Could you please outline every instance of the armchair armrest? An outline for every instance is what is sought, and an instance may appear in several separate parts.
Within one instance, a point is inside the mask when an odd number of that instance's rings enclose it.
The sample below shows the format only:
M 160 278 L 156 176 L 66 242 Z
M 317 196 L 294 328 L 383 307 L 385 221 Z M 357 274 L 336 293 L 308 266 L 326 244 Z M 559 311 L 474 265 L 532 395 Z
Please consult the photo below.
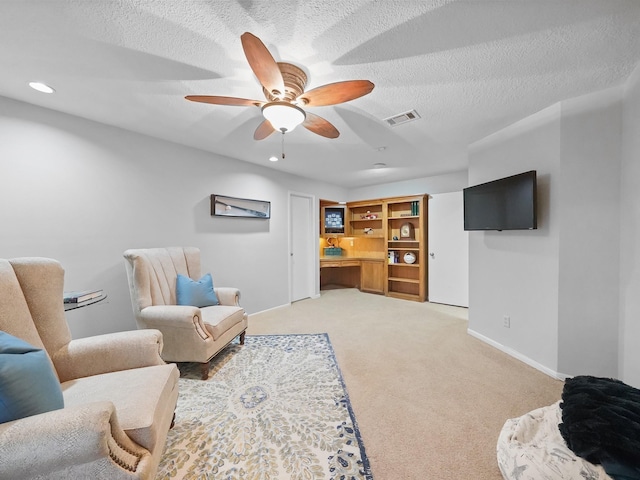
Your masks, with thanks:
M 180 337 L 185 335 L 189 336 L 192 332 L 196 332 L 202 339 L 212 338 L 203 324 L 200 308 L 192 306 L 174 305 L 159 305 L 144 308 L 139 315 L 139 321 L 145 324 L 146 328 L 155 328 L 160 330 L 165 335 L 171 335 L 172 338 Z M 188 329 L 189 332 L 183 332 Z
M 163 348 L 163 340 L 162 333 L 157 330 L 148 329 L 113 333 L 78 339 L 74 339 L 62 349 L 54 353 L 52 359 L 61 382 L 77 378 L 111 372 L 156 365 L 161 365 L 165 363 L 160 356 Z
M 4 478 L 25 479 L 41 476 L 45 478 L 90 478 L 101 472 L 103 478 L 142 478 L 142 472 L 148 469 L 151 457 L 149 452 L 132 441 L 120 427 L 116 415 L 114 405 L 110 402 L 96 402 L 74 407 L 70 407 L 24 418 L 0 425 L 0 470 Z
M 139 320 L 148 328 L 156 328 L 162 331 L 167 328 L 186 329 L 194 330 L 194 318 L 201 318 L 200 308 L 192 306 L 172 305 L 159 305 L 155 306 L 149 306 L 141 310 L 139 316 Z
M 163 357 L 168 361 L 176 362 L 193 361 L 210 356 L 209 350 L 213 341 L 213 337 L 205 326 L 200 308 L 191 306 L 163 305 L 145 307 L 141 310 L 137 317 L 138 324 L 146 327 L 160 330 L 165 338 L 170 338 L 163 351 Z
M 213 289 L 214 290 L 219 300 L 221 305 L 230 306 L 239 306 L 240 292 L 238 288 L 228 287 L 218 287 Z

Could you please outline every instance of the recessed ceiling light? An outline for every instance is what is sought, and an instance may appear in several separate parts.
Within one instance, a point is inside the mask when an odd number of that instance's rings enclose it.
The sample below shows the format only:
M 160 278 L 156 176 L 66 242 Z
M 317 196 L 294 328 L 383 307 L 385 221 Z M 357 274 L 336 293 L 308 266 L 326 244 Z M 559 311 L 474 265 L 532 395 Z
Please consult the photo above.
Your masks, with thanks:
M 29 86 L 34 89 L 41 92 L 46 93 L 53 93 L 55 90 L 51 87 L 43 83 L 39 82 L 29 82 Z
M 277 162 L 279 160 L 278 157 L 274 156 L 270 156 L 272 157 L 269 157 L 269 161 L 273 162 Z
M 378 163 L 374 163 L 373 166 L 374 169 L 382 169 L 387 167 L 388 166 L 384 163 L 380 162 Z

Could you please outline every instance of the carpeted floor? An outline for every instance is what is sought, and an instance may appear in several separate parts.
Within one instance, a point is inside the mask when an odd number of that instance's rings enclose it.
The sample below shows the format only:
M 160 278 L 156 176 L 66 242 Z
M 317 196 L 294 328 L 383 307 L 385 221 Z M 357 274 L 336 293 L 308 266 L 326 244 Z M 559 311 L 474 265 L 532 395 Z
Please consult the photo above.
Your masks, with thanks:
M 248 334 L 328 333 L 345 381 L 366 449 L 373 476 L 377 480 L 502 480 L 496 461 L 496 442 L 504 422 L 539 407 L 552 404 L 559 399 L 563 384 L 468 335 L 467 309 L 434 304 L 412 302 L 359 292 L 353 288 L 322 291 L 321 298 L 300 301 L 288 306 L 250 316 Z
M 282 479 L 321 480 L 328 479 L 371 480 L 369 465 L 341 374 L 327 334 L 304 334 L 300 335 L 269 335 L 247 336 L 244 347 L 233 343 L 214 359 L 208 381 L 201 381 L 198 364 L 181 364 L 180 392 L 176 414 L 176 424 L 169 434 L 157 479 Z

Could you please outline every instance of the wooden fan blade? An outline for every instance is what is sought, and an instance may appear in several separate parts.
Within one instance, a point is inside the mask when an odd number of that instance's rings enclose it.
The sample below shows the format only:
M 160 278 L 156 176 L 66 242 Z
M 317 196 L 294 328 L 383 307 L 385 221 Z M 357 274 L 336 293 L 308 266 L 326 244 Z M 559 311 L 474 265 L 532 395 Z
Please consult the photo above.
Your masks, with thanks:
M 323 118 L 317 115 L 307 112 L 306 113 L 306 118 L 302 125 L 310 131 L 317 134 L 327 138 L 337 138 L 340 134 L 338 130 L 329 122 Z
M 251 68 L 261 84 L 264 88 L 275 96 L 284 95 L 285 91 L 284 81 L 280 70 L 276 62 L 266 47 L 260 39 L 249 32 L 245 32 L 241 37 L 241 40 L 245 55 Z
M 301 106 L 307 106 L 311 107 L 333 105 L 346 102 L 363 96 L 371 92 L 374 88 L 374 84 L 367 80 L 353 80 L 333 83 L 318 87 L 302 94 L 297 99 L 301 104 Z
M 257 128 L 254 133 L 254 140 L 261 140 L 266 138 L 270 135 L 276 131 L 268 120 L 264 120 Z
M 221 96 L 193 95 L 190 95 L 185 97 L 185 99 L 196 102 L 214 104 L 218 105 L 241 106 L 261 106 L 266 102 L 241 98 Z

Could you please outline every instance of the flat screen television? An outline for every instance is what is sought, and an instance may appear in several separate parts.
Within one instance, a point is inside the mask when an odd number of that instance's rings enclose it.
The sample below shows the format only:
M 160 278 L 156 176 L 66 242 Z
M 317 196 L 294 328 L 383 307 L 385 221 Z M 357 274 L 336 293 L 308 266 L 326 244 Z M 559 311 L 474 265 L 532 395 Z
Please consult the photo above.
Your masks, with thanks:
M 324 221 L 324 234 L 345 234 L 345 207 L 324 207 L 324 213 L 323 211 Z
M 464 221 L 464 231 L 489 230 L 526 230 L 537 229 L 537 180 L 536 171 L 529 171 L 523 173 L 495 180 L 463 189 Z

